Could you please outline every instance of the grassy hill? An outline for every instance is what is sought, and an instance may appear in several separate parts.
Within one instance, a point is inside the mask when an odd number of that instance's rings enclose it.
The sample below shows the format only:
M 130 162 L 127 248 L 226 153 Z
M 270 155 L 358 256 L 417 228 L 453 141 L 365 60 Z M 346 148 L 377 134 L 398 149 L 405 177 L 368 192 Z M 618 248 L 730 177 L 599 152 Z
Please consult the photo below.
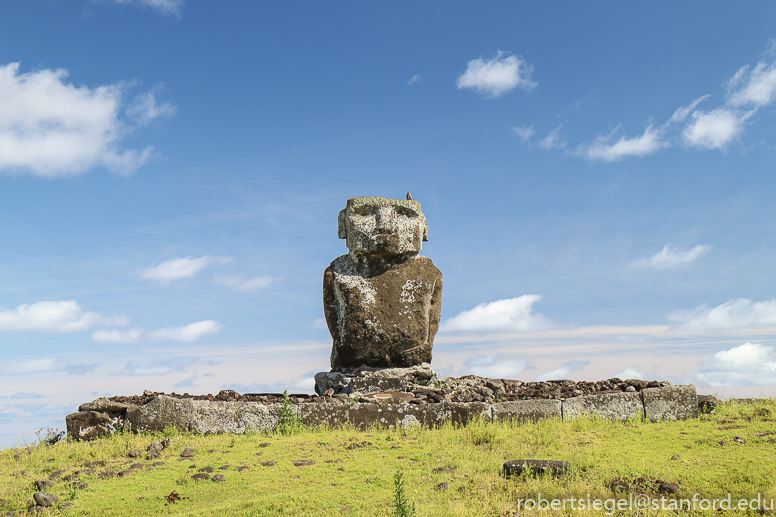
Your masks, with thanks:
M 373 516 L 414 515 L 429 516 L 600 515 L 678 515 L 670 506 L 696 497 L 696 511 L 678 511 L 680 515 L 715 515 L 719 512 L 699 510 L 703 498 L 731 498 L 734 508 L 740 498 L 762 498 L 761 510 L 733 511 L 734 515 L 759 514 L 776 498 L 776 400 L 770 399 L 745 403 L 730 401 L 695 420 L 654 423 L 643 421 L 616 422 L 585 419 L 567 422 L 552 420 L 516 424 L 477 422 L 463 428 L 448 426 L 437 429 L 306 429 L 291 425 L 274 434 L 208 435 L 180 434 L 171 428 L 162 434 L 117 434 L 96 442 L 59 442 L 5 450 L 0 453 L 0 515 L 32 506 L 36 480 L 54 481 L 46 492 L 58 495 L 58 503 L 46 512 L 55 515 L 156 516 L 160 515 L 235 516 L 271 515 L 310 516 L 348 515 Z M 500 474 L 502 462 L 517 459 L 569 460 L 572 469 L 561 477 L 525 474 L 509 480 Z M 600 511 L 593 508 L 595 498 L 635 502 L 639 493 L 651 497 L 649 504 L 661 504 L 667 510 L 624 508 L 619 511 L 603 500 Z M 554 498 L 566 500 L 566 510 L 526 510 L 540 493 L 548 506 Z M 145 451 L 151 443 L 167 438 L 171 440 L 158 459 L 146 459 Z M 193 459 L 179 458 L 186 447 L 194 450 Z M 129 458 L 132 449 L 143 452 L 139 458 Z M 194 474 L 207 474 L 207 479 L 193 480 Z M 570 498 L 582 498 L 572 509 Z

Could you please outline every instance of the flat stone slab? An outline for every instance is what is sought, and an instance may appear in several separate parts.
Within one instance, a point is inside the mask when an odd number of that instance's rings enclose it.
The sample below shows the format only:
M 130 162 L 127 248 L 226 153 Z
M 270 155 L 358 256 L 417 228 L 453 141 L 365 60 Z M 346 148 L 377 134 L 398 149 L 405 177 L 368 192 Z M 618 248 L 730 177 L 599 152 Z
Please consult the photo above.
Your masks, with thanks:
M 256 431 L 271 431 L 275 429 L 279 421 L 282 404 L 274 404 L 264 405 L 252 402 L 235 402 L 197 400 L 193 402 L 193 409 L 189 426 L 190 430 L 198 433 L 215 434 L 227 433 L 242 434 L 247 430 Z M 293 406 L 292 410 L 298 413 L 297 407 Z
M 172 426 L 184 431 L 188 430 L 192 419 L 193 411 L 193 399 L 180 399 L 163 395 L 161 395 L 152 401 L 142 406 L 134 406 L 129 408 L 126 413 L 126 419 L 130 425 L 132 430 L 140 432 L 153 431 L 162 432 L 166 427 Z
M 514 460 L 503 463 L 503 472 L 506 477 L 516 476 L 524 472 L 529 472 L 534 474 L 551 473 L 557 476 L 562 474 L 569 470 L 570 465 L 568 461 L 546 460 Z
M 522 400 L 494 403 L 492 406 L 492 417 L 494 421 L 517 420 L 525 420 L 536 421 L 542 418 L 562 418 L 562 410 L 563 402 L 560 400 L 548 399 L 528 399 Z
M 658 388 L 647 388 L 642 391 L 644 406 L 647 418 L 654 422 L 665 420 L 682 420 L 690 418 L 696 418 L 698 415 L 698 403 L 695 385 L 677 385 Z
M 334 427 L 349 423 L 361 429 L 374 425 L 410 427 L 416 425 L 422 425 L 428 427 L 436 427 L 447 421 L 457 424 L 464 425 L 475 418 L 482 417 L 491 420 L 490 405 L 485 403 L 445 403 L 417 405 L 411 404 L 376 403 L 330 403 L 308 404 L 300 406 L 300 416 L 303 424 L 315 427 L 325 424 Z
M 644 407 L 640 392 L 622 392 L 618 393 L 597 394 L 571 398 L 563 401 L 563 420 L 572 420 L 584 416 L 591 416 L 615 420 L 640 419 L 644 417 Z

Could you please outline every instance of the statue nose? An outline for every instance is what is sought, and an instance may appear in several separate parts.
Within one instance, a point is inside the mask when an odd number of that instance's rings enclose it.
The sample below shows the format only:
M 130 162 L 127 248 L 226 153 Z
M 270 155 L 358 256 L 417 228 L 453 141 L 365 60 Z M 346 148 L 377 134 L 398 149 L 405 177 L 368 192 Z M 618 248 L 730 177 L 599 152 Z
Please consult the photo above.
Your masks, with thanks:
M 392 209 L 388 208 L 382 208 L 377 211 L 376 218 L 377 226 L 380 228 L 387 228 L 391 226 L 393 222 L 394 218 L 394 213 Z

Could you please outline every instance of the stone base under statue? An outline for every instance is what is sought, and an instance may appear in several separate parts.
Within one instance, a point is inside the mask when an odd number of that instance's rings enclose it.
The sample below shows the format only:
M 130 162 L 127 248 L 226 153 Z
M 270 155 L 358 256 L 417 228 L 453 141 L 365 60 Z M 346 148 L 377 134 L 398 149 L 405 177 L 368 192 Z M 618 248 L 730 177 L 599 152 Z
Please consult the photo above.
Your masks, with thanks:
M 315 392 L 321 396 L 331 396 L 337 394 L 365 394 L 394 391 L 399 392 L 412 392 L 412 388 L 416 386 L 426 386 L 436 378 L 436 374 L 427 362 L 420 365 L 404 368 L 382 368 L 362 366 L 357 368 L 336 368 L 329 372 L 320 372 L 315 375 Z

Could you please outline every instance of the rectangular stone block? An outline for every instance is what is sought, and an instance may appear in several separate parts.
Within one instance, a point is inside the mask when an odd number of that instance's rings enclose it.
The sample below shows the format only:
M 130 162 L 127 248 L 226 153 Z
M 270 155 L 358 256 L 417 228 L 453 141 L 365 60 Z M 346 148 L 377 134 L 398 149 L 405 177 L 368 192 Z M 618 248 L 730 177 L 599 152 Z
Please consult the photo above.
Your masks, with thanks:
M 695 385 L 677 385 L 675 386 L 667 386 L 660 388 L 649 388 L 642 390 L 645 410 L 647 418 L 654 422 L 665 420 L 682 420 L 690 418 L 696 418 L 698 415 L 698 405 Z
M 547 418 L 554 417 L 559 419 L 562 418 L 562 401 L 553 399 L 528 399 L 494 403 L 492 406 L 493 420 L 498 421 L 525 420 L 536 421 L 542 418 Z
M 300 416 L 303 423 L 314 427 L 324 424 L 336 427 L 349 423 L 362 429 L 374 424 L 390 427 L 398 425 L 405 427 L 416 425 L 435 427 L 447 421 L 463 425 L 479 416 L 491 420 L 490 406 L 485 403 L 449 403 L 427 404 L 359 403 L 318 403 L 300 405 Z
M 272 404 L 266 405 L 255 402 L 237 402 L 194 400 L 192 418 L 189 425 L 190 430 L 200 433 L 213 434 L 230 433 L 243 434 L 246 430 L 257 431 L 273 431 L 278 423 L 282 404 Z M 292 411 L 298 414 L 297 406 L 293 406 Z
M 616 420 L 639 419 L 644 417 L 644 408 L 640 392 L 623 392 L 616 393 L 595 394 L 571 398 L 563 401 L 562 410 L 563 420 L 572 420 L 587 415 Z
M 188 431 L 193 413 L 193 399 L 180 399 L 163 395 L 161 395 L 144 406 L 131 406 L 127 409 L 126 418 L 131 427 L 132 431 L 140 432 L 151 431 L 161 431 L 171 425 L 182 431 Z

